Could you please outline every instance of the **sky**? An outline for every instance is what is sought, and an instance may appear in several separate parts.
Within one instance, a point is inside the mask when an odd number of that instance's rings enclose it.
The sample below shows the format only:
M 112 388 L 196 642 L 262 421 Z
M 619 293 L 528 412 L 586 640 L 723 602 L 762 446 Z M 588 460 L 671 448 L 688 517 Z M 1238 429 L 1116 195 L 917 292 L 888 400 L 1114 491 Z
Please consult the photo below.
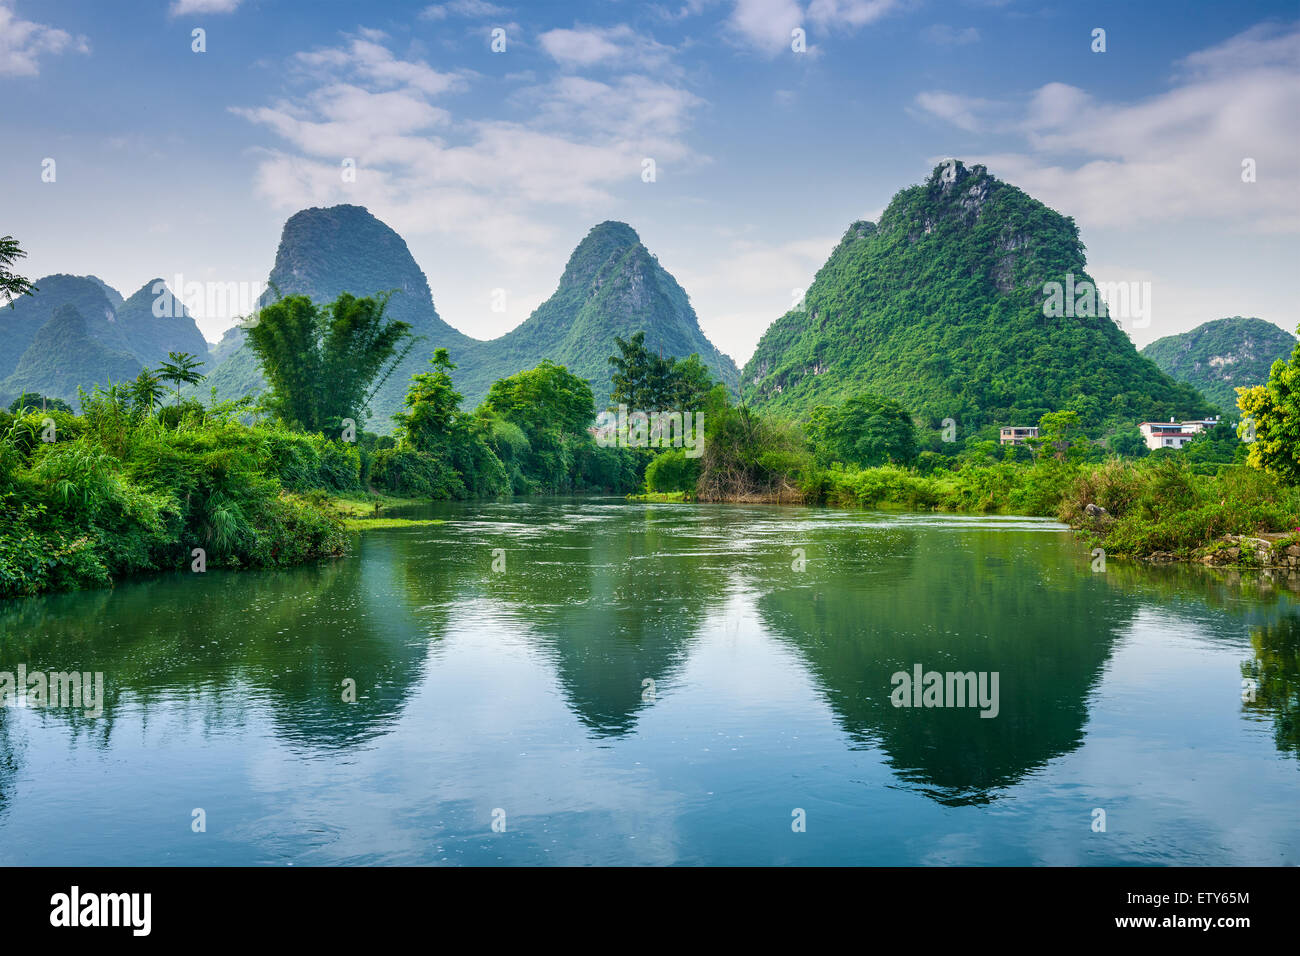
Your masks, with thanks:
M 1300 259 L 1300 3 L 1271 0 L 1041 3 L 1008 0 L 669 0 L 662 3 L 332 0 L 0 0 L 0 235 L 13 234 L 28 253 L 21 274 L 95 274 L 128 296 L 151 279 L 264 284 L 286 219 L 302 207 L 360 203 L 402 235 L 429 280 L 441 318 L 475 338 L 493 338 L 517 325 L 554 290 L 570 252 L 595 223 L 625 220 L 688 292 L 707 337 L 742 365 L 768 325 L 791 307 L 852 221 L 878 218 L 892 196 L 951 156 L 988 170 L 1078 222 L 1095 279 L 1150 284 L 1150 324 L 1127 329 L 1138 345 L 1228 315 L 1258 316 L 1294 332 L 1300 316 L 1291 285 Z M 196 304 L 200 328 L 214 342 L 237 316 Z

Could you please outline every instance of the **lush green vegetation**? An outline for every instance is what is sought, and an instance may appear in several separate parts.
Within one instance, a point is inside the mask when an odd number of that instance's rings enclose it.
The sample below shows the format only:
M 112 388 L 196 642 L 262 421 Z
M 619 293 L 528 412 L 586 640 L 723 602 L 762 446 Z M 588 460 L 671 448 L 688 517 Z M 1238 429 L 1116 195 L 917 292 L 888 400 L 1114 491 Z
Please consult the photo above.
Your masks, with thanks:
M 399 344 L 410 335 L 407 323 L 383 318 L 388 296 L 359 299 L 345 292 L 329 305 L 318 306 L 304 295 L 287 296 L 260 310 L 257 321 L 246 332 L 251 347 L 258 356 L 271 389 L 264 401 L 266 410 L 289 425 L 311 432 L 330 430 L 341 434 L 349 419 L 354 429 L 363 419 L 371 397 L 370 387 L 397 354 Z
M 1101 314 L 1048 318 L 1043 307 L 1045 282 L 1088 281 L 1083 247 L 1075 224 L 982 168 L 944 164 L 923 184 L 898 192 L 878 223 L 854 222 L 816 276 L 801 306 L 772 323 L 742 374 L 745 400 L 753 407 L 791 418 L 802 417 L 818 404 L 837 404 L 863 391 L 899 402 L 915 416 L 926 434 L 940 432 L 946 418 L 956 422 L 963 437 L 988 425 L 1031 425 L 1051 411 L 1075 411 L 1086 428 L 1103 433 L 1147 419 L 1192 418 L 1211 411 L 1195 390 L 1172 380 L 1140 355 L 1113 319 Z
M 0 414 L 0 597 L 107 584 L 122 576 L 151 570 L 193 568 L 201 556 L 204 568 L 286 565 L 341 552 L 345 545 L 342 520 L 326 506 L 320 490 L 359 490 L 360 460 L 355 448 L 273 424 L 246 426 L 236 419 L 243 406 L 202 407 L 193 402 L 166 408 L 167 415 L 131 400 L 125 389 L 114 387 L 84 397 L 82 415 L 52 409 Z
M 1241 426 L 1243 432 L 1253 431 L 1254 441 L 1250 444 L 1248 460 L 1251 464 L 1288 483 L 1300 483 L 1300 344 L 1296 345 L 1289 360 L 1279 360 L 1273 364 L 1267 381 L 1264 385 L 1239 391 L 1238 405 L 1246 417 Z
M 1267 380 L 1272 364 L 1279 359 L 1286 360 L 1296 344 L 1296 338 L 1273 324 L 1258 318 L 1243 318 L 1238 316 L 1207 322 L 1187 332 L 1158 339 L 1142 349 L 1141 354 L 1152 361 L 1173 378 L 1196 388 L 1225 415 L 1232 415 L 1237 407 L 1237 388 L 1259 386 Z
M 1185 559 L 1227 534 L 1250 535 L 1291 532 L 1300 526 L 1300 488 L 1283 484 L 1259 469 L 1242 465 L 1225 466 L 1216 475 L 1197 475 L 1186 463 L 1173 456 L 1137 462 L 1114 460 L 1080 470 L 1066 487 L 1056 514 L 1112 554 L 1148 556 L 1161 553 Z M 1088 514 L 1089 503 L 1105 510 L 1105 514 Z

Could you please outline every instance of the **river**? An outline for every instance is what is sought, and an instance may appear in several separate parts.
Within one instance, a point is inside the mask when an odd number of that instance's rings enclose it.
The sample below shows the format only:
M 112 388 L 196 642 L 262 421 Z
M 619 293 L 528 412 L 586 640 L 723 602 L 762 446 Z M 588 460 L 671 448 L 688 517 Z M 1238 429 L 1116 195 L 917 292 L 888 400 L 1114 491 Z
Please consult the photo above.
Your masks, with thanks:
M 614 498 L 433 505 L 402 514 L 443 522 L 366 531 L 349 557 L 288 571 L 164 574 L 105 589 L 0 602 L 0 669 L 103 672 L 106 699 L 99 717 L 68 708 L 0 709 L 0 865 L 645 864 L 1300 864 L 1300 600 L 1266 581 L 1199 569 L 1099 564 L 1057 523 L 1037 519 L 837 511 L 811 508 L 630 503 Z M 975 674 L 996 700 L 957 702 L 944 682 L 939 707 L 896 687 L 918 673 Z

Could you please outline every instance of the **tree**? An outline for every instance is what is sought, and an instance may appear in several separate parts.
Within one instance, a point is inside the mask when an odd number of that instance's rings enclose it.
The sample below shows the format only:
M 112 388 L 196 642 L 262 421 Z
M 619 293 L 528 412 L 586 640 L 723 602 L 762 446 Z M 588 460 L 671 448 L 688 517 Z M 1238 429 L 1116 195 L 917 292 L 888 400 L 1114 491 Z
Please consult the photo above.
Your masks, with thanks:
M 247 331 L 247 339 L 259 359 L 272 394 L 265 401 L 266 408 L 290 425 L 312 432 L 339 429 L 344 418 L 353 418 L 359 426 L 372 393 L 368 391 L 387 363 L 390 372 L 414 346 L 414 339 L 398 354 L 399 343 L 411 337 L 408 323 L 382 318 L 389 296 L 357 298 L 345 292 L 329 305 L 317 306 L 305 295 L 287 296 L 262 309 Z
M 29 411 L 40 410 L 48 411 L 52 410 L 72 413 L 74 409 L 65 401 L 56 397 L 45 396 L 34 392 L 24 392 L 8 406 L 9 412 L 16 415 L 24 414 Z
M 563 366 L 545 360 L 537 366 L 493 383 L 481 407 L 497 413 L 502 417 L 519 425 L 529 434 L 548 430 L 570 433 L 585 433 L 595 417 L 593 392 L 587 382 L 572 374 Z
M 457 419 L 462 396 L 454 388 L 450 374 L 457 366 L 451 362 L 447 348 L 437 348 L 430 362 L 432 371 L 412 375 L 411 385 L 405 398 L 406 411 L 395 414 L 398 434 L 419 450 L 430 451 L 438 449 L 446 442 Z
M 1042 416 L 1038 424 L 1039 432 L 1037 439 L 1030 439 L 1029 443 L 1039 449 L 1039 455 L 1049 453 L 1058 461 L 1077 461 L 1084 457 L 1087 447 L 1087 437 L 1081 426 L 1079 413 L 1075 411 L 1060 411 L 1048 413 Z
M 670 385 L 673 395 L 672 408 L 684 411 L 702 409 L 705 402 L 715 383 L 709 370 L 696 353 L 684 359 L 673 361 Z
M 161 363 L 155 373 L 161 381 L 174 383 L 176 395 L 176 404 L 180 405 L 180 385 L 185 384 L 195 385 L 203 380 L 204 376 L 196 371 L 205 364 L 189 353 L 168 352 L 170 361 Z
M 817 460 L 822 464 L 836 462 L 870 468 L 887 463 L 905 464 L 915 459 L 918 449 L 916 430 L 910 414 L 897 402 L 873 394 L 863 394 L 849 398 L 838 406 L 820 405 L 813 409 L 807 427 L 807 434 L 813 446 Z
M 12 236 L 0 237 L 0 296 L 4 297 L 12 309 L 15 298 L 24 295 L 30 295 L 37 290 L 29 280 L 12 272 L 10 268 L 18 259 L 26 257 L 26 253 Z
M 550 491 L 570 490 L 580 484 L 583 478 L 578 467 L 579 454 L 595 442 L 587 431 L 595 416 L 593 392 L 587 382 L 569 372 L 565 367 L 546 360 L 536 367 L 495 382 L 475 415 L 486 423 L 498 419 L 518 426 L 527 441 L 526 447 L 519 446 L 518 460 L 523 477 L 538 488 Z
M 609 357 L 609 364 L 613 367 L 611 405 L 625 404 L 632 410 L 646 411 L 699 409 L 715 384 L 707 367 L 695 353 L 685 359 L 657 356 L 644 346 L 645 332 L 637 331 L 628 342 L 619 337 L 614 338 L 620 354 Z
M 1264 385 L 1251 388 L 1237 388 L 1238 406 L 1244 417 L 1238 432 L 1244 442 L 1248 442 L 1247 462 L 1254 467 L 1265 471 L 1288 484 L 1300 484 L 1300 345 L 1296 345 L 1289 360 L 1277 360 L 1272 366 L 1268 380 Z
M 1107 440 L 1107 446 L 1112 453 L 1121 457 L 1136 458 L 1145 456 L 1149 451 L 1140 430 L 1136 427 L 1130 426 L 1125 428 L 1118 428 Z
M 164 391 L 158 374 L 146 368 L 141 371 L 135 380 L 126 386 L 126 392 L 136 407 L 150 415 L 156 405 L 161 405 Z
M 456 367 L 445 348 L 437 348 L 430 361 L 431 371 L 415 374 L 405 399 L 406 410 L 395 415 L 399 446 L 389 458 L 397 462 L 407 451 L 419 457 L 404 464 L 409 472 L 421 471 L 439 478 L 426 481 L 432 487 L 443 487 L 440 497 L 479 497 L 500 495 L 511 491 L 506 468 L 489 443 L 490 426 L 459 409 L 462 397 L 454 388 L 450 374 Z

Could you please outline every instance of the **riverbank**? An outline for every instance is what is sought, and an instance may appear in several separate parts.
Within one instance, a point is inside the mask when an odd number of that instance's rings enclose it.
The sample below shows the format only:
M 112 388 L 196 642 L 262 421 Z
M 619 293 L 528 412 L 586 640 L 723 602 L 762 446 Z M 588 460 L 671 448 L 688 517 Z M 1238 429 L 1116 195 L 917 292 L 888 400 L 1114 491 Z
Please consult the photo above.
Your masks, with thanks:
M 242 407 L 167 406 L 153 412 L 115 388 L 85 397 L 81 416 L 56 409 L 0 418 L 0 598 L 106 586 L 128 577 L 158 571 L 286 567 L 346 553 L 348 542 L 347 518 L 330 504 L 330 494 L 363 494 L 362 455 L 356 446 L 272 424 L 246 425 L 237 420 Z
M 1183 460 L 1171 456 L 1158 459 L 1113 459 L 1092 465 L 1043 459 L 1032 463 L 999 462 L 929 472 L 893 465 L 870 468 L 835 467 L 806 473 L 801 479 L 799 503 L 837 507 L 1054 517 L 1069 525 L 1089 549 L 1101 548 L 1107 555 L 1160 563 L 1183 562 L 1243 568 L 1300 569 L 1300 490 L 1247 465 L 1224 465 L 1214 474 L 1197 473 Z M 696 500 L 690 492 L 663 492 L 629 496 L 630 500 L 669 502 Z M 725 503 L 788 503 L 788 495 L 774 495 L 718 498 Z

